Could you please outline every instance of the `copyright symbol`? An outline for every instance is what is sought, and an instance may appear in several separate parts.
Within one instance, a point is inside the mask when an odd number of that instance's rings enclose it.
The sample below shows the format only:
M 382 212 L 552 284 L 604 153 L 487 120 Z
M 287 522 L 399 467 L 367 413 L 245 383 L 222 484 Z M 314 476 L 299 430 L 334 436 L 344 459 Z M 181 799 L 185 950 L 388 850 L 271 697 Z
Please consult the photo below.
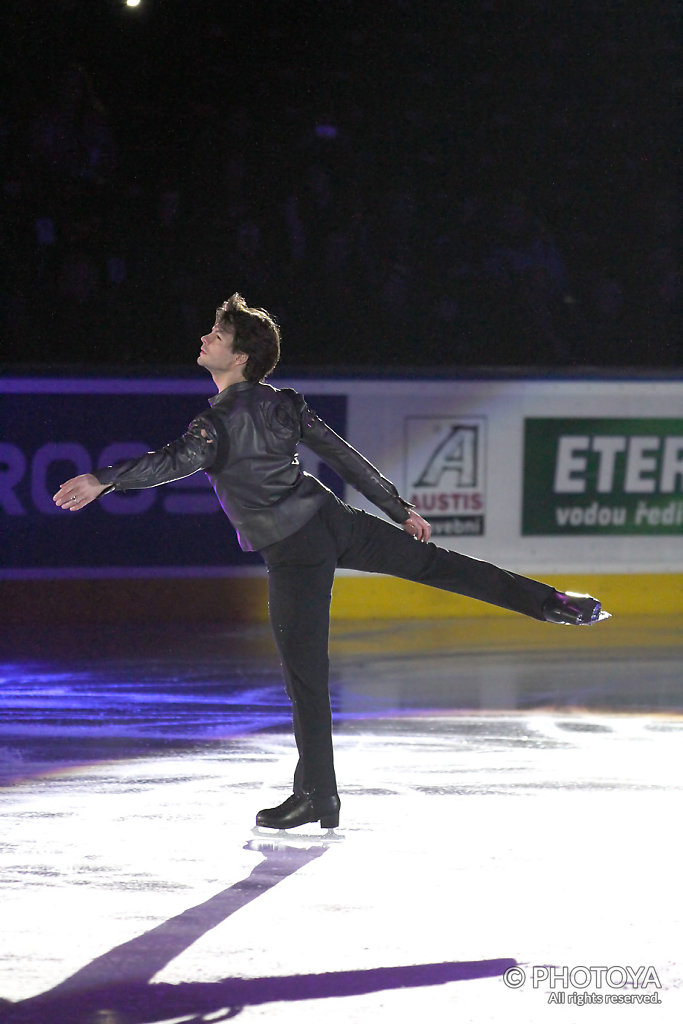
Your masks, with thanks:
M 503 979 L 506 986 L 512 989 L 516 989 L 522 986 L 526 980 L 526 975 L 524 970 L 520 967 L 515 966 L 507 969 L 503 975 Z

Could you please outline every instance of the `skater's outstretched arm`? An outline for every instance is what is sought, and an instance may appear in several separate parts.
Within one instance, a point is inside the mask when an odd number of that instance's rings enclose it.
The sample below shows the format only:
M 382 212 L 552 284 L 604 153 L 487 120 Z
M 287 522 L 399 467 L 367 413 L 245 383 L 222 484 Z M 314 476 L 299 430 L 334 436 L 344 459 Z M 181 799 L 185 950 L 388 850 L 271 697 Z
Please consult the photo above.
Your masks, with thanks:
M 183 436 L 155 451 L 148 452 L 140 457 L 122 461 L 116 465 L 72 478 L 61 485 L 59 491 L 52 497 L 56 505 L 70 511 L 79 511 L 102 494 L 112 490 L 145 489 L 187 477 L 202 469 L 206 469 L 212 465 L 217 453 L 217 435 L 213 424 L 207 416 L 199 416 L 192 421 Z

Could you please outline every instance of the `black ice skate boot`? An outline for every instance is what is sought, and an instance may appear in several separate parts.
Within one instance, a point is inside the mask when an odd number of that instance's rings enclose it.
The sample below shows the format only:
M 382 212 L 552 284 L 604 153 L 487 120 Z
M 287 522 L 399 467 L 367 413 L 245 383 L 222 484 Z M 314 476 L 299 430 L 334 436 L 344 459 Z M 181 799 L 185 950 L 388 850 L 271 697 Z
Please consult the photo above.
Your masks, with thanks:
M 610 617 L 610 613 L 603 611 L 600 602 L 589 595 L 572 593 L 573 592 L 563 593 L 557 591 L 547 599 L 543 607 L 543 613 L 546 621 L 569 625 L 590 625 Z
M 270 828 L 281 829 L 295 828 L 301 825 L 319 821 L 321 828 L 336 828 L 339 823 L 340 800 L 338 796 L 319 797 L 307 794 L 300 796 L 293 794 L 277 807 L 260 810 L 256 817 L 256 825 Z

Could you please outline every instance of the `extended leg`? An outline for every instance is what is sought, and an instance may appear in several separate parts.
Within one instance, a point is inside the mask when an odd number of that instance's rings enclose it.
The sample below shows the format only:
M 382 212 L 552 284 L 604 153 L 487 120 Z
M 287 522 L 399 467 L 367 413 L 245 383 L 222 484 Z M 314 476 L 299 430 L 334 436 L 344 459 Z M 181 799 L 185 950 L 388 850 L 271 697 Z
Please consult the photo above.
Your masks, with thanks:
M 439 547 L 433 543 L 420 543 L 390 524 L 364 512 L 353 510 L 353 527 L 351 543 L 340 559 L 339 566 L 391 575 L 473 598 L 541 620 L 545 620 L 544 605 L 556 592 L 551 586 L 519 575 L 484 561 Z

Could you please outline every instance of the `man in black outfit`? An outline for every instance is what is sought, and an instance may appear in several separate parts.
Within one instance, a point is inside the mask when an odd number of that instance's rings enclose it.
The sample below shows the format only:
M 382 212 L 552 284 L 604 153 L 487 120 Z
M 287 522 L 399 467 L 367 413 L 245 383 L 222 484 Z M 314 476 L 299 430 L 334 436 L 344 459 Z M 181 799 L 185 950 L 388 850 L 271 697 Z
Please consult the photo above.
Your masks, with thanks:
M 58 506 L 75 512 L 108 491 L 153 487 L 205 470 L 244 550 L 260 552 L 267 566 L 271 624 L 293 710 L 294 731 L 299 755 L 292 795 L 279 806 L 259 811 L 256 824 L 276 828 L 290 828 L 318 820 L 324 829 L 338 826 L 340 802 L 334 773 L 328 651 L 330 600 L 336 567 L 388 574 L 478 599 L 541 620 L 573 625 L 590 624 L 606 616 L 597 600 L 586 595 L 568 595 L 488 563 L 431 544 L 431 528 L 379 471 L 324 423 L 295 390 L 274 388 L 262 382 L 279 361 L 280 337 L 278 325 L 266 311 L 249 307 L 237 293 L 217 309 L 215 326 L 202 340 L 198 364 L 209 371 L 218 390 L 208 409 L 192 421 L 183 437 L 143 456 L 67 480 L 53 497 Z M 345 504 L 299 466 L 296 450 L 301 441 L 403 529 Z

